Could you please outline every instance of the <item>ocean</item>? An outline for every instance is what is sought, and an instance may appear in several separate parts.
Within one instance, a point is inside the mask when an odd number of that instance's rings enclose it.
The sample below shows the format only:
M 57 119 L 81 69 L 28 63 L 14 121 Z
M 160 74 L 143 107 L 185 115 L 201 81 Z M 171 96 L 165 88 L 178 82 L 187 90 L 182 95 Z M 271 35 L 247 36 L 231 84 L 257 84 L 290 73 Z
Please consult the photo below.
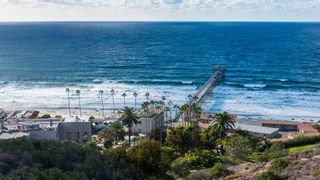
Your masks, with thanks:
M 152 99 L 159 99 L 162 95 L 175 104 L 181 104 L 186 101 L 188 95 L 193 93 L 206 82 L 212 72 L 211 66 L 215 64 L 224 65 L 226 69 L 226 78 L 207 99 L 202 108 L 206 112 L 219 112 L 226 111 L 250 118 L 308 119 L 319 120 L 320 114 L 320 23 L 265 23 L 243 22 L 38 22 L 27 23 L 0 23 L 0 108 L 21 108 L 34 109 L 41 108 L 66 109 L 67 103 L 65 88 L 71 88 L 71 106 L 75 109 L 78 105 L 75 89 L 81 89 L 82 108 L 100 109 L 99 89 L 105 91 L 104 98 L 106 109 L 112 109 L 110 90 L 114 88 L 116 92 L 115 96 L 116 108 L 123 108 L 123 91 L 127 94 L 126 105 L 133 106 L 134 102 L 133 92 L 138 91 L 137 103 L 145 100 L 144 93 L 149 92 Z

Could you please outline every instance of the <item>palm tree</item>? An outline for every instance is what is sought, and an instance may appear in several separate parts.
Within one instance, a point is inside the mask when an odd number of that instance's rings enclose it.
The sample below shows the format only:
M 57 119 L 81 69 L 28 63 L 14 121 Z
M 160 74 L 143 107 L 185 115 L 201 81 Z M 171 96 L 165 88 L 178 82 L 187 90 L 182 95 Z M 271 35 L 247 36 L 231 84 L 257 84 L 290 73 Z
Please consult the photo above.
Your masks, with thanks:
M 228 130 L 232 130 L 235 126 L 233 120 L 232 122 L 232 117 L 226 112 L 222 112 L 224 113 L 219 113 L 215 115 L 216 119 L 213 121 L 212 125 L 215 130 L 215 131 L 219 132 L 221 147 L 222 150 L 222 140 L 225 136 L 225 135 Z
M 138 94 L 137 92 L 134 92 L 133 95 L 135 98 L 135 110 L 136 108 L 137 100 L 136 102 Z
M 129 132 L 128 131 L 129 137 L 129 147 L 131 144 L 131 130 L 132 126 L 137 124 L 139 123 L 139 119 L 133 109 L 134 108 L 125 107 L 122 114 L 121 118 L 120 118 L 124 126 L 125 125 L 127 127 Z
M 195 101 L 199 99 L 199 97 L 197 96 L 193 96 L 192 98 L 193 102 L 197 102 Z
M 115 138 L 115 142 L 117 145 L 119 141 L 121 141 L 125 140 L 125 134 L 126 134 L 121 124 L 117 122 L 113 122 L 112 124 L 112 128 L 111 128 L 113 132 Z
M 186 125 L 191 122 L 191 121 L 192 105 L 191 105 L 187 103 L 187 104 L 182 105 L 180 108 L 180 109 L 183 113 L 183 121 L 185 124 Z
M 145 93 L 146 98 L 147 102 L 149 99 L 150 93 L 148 92 Z
M 149 108 L 150 102 L 148 101 L 144 101 L 146 102 L 143 102 L 141 106 L 144 111 L 148 113 L 147 114 L 149 113 Z
M 170 116 L 170 121 L 172 118 L 171 112 L 171 108 L 173 104 L 173 103 L 170 99 L 168 102 Z
M 126 102 L 125 99 L 127 95 L 126 93 L 123 93 L 122 96 L 124 99 L 124 108 L 126 106 Z
M 70 102 L 70 89 L 68 88 L 66 88 L 67 95 L 68 103 L 69 116 L 71 117 L 71 113 Z
M 188 95 L 189 101 L 191 101 L 193 96 L 190 94 Z
M 170 111 L 170 107 L 166 107 L 164 108 L 165 114 L 165 119 L 169 118 L 168 117 L 168 113 L 166 112 Z
M 103 95 L 104 91 L 103 90 L 99 90 L 100 97 L 101 101 L 102 109 L 102 115 L 104 118 L 104 108 Z
M 177 116 L 178 113 L 179 105 L 177 104 L 176 103 L 173 107 L 175 108 L 176 114 Z
M 81 102 L 80 98 L 81 100 L 80 94 L 80 90 L 76 90 L 76 94 L 78 95 L 79 105 L 80 118 L 81 117 L 82 117 Z
M 201 107 L 199 106 L 195 103 L 194 102 L 191 106 L 192 116 L 192 121 L 194 122 L 198 122 L 199 118 L 200 119 L 202 111 Z
M 115 107 L 114 100 L 115 90 L 114 89 L 110 89 L 112 90 L 110 91 L 112 96 L 112 100 L 113 108 L 114 118 L 115 116 Z
M 162 110 L 166 109 L 165 108 L 164 106 L 165 106 L 166 97 L 162 96 L 160 100 L 159 102 L 158 100 L 159 105 L 160 105 Z

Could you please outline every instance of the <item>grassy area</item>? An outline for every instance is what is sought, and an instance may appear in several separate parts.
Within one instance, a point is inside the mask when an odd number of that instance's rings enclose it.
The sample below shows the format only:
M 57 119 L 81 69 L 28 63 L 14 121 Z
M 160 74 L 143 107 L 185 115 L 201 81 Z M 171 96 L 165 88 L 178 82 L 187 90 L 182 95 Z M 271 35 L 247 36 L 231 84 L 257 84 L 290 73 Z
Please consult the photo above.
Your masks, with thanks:
M 307 150 L 317 146 L 317 144 L 311 144 L 313 145 L 309 145 L 294 147 L 288 149 L 289 153 L 293 153 Z

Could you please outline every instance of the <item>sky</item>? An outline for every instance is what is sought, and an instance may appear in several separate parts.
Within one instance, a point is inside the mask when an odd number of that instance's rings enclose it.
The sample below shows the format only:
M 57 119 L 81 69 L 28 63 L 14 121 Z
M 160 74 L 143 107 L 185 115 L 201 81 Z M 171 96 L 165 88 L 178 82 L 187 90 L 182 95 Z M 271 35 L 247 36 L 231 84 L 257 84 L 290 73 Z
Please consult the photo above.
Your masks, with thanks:
M 320 21 L 320 0 L 0 0 L 0 21 L 91 21 Z

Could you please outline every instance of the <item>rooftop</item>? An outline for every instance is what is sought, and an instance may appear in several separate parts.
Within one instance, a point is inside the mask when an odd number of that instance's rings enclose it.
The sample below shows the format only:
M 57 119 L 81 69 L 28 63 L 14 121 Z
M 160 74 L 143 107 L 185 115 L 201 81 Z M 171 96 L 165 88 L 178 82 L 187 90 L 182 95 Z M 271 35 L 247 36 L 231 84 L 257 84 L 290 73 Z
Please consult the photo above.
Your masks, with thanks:
M 319 132 L 313 127 L 313 123 L 307 122 L 295 122 L 291 121 L 275 120 L 265 120 L 261 121 L 261 124 L 276 125 L 288 125 L 297 126 L 297 127 L 299 131 L 300 132 L 304 133 L 305 132 Z
M 10 139 L 22 137 L 26 136 L 30 136 L 29 135 L 28 133 L 20 132 L 13 132 L 11 133 L 1 133 L 0 135 L 0 139 Z
M 280 129 L 276 128 L 264 127 L 263 126 L 251 125 L 247 124 L 235 123 L 235 129 L 240 129 L 245 131 L 257 133 L 264 134 L 271 134 L 278 131 Z

